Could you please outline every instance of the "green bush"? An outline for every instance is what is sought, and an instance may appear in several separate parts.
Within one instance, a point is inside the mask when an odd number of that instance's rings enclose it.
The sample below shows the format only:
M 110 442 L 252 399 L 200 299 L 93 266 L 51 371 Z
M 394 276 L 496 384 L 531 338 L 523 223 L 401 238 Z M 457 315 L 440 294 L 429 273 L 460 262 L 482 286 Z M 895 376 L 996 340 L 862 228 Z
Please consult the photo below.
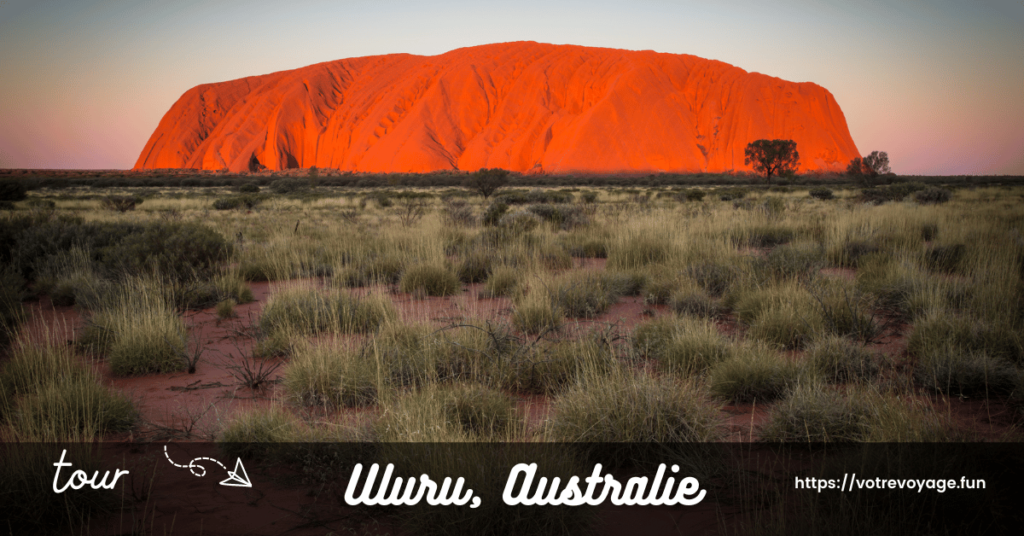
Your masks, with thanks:
M 509 205 L 499 201 L 495 201 L 485 211 L 482 222 L 486 226 L 496 226 L 509 209 Z
M 167 278 L 182 280 L 214 273 L 232 252 L 232 244 L 210 228 L 194 223 L 164 223 L 146 225 L 141 232 L 126 235 L 119 243 L 103 251 L 103 261 L 106 266 L 112 267 L 126 274 L 154 273 Z
M 458 277 L 444 266 L 425 264 L 418 264 L 408 268 L 402 276 L 399 285 L 400 292 L 411 293 L 421 293 L 428 296 L 450 296 L 461 292 L 461 285 Z
M 287 194 L 299 192 L 308 188 L 308 182 L 298 179 L 279 179 L 272 182 L 269 187 L 275 194 Z
M 929 187 L 914 194 L 914 199 L 921 204 L 940 204 L 948 202 L 953 194 L 948 189 L 937 187 Z
M 213 208 L 217 210 L 229 210 L 243 208 L 250 210 L 254 208 L 263 202 L 266 197 L 253 193 L 244 194 L 220 198 L 214 201 Z
M 14 202 L 24 200 L 27 196 L 27 189 L 24 183 L 16 180 L 5 179 L 0 181 L 0 201 Z
M 824 200 L 829 200 L 834 198 L 834 194 L 832 190 L 828 188 L 824 187 L 817 187 L 809 190 L 809 196 L 817 199 Z

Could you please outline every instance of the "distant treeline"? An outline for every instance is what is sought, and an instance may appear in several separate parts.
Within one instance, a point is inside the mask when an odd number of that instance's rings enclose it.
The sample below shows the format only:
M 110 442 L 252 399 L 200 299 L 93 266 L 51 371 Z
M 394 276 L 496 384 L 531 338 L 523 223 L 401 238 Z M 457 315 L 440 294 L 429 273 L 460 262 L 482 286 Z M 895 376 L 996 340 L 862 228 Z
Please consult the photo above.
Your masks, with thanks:
M 247 184 L 266 186 L 283 179 L 307 181 L 312 186 L 359 188 L 413 187 L 419 188 L 462 186 L 469 174 L 456 172 L 369 174 L 337 174 L 326 170 L 314 174 L 292 172 L 248 174 L 198 173 L 190 175 L 178 169 L 164 176 L 159 173 L 64 171 L 0 170 L 0 181 L 19 180 L 28 190 L 45 189 L 62 189 L 75 187 L 108 188 L 143 187 L 235 187 Z M 763 178 L 758 175 L 719 173 L 673 174 L 666 173 L 645 175 L 512 175 L 509 179 L 509 187 L 662 187 L 708 185 L 734 186 L 763 184 Z M 893 175 L 879 178 L 879 184 L 899 182 L 917 182 L 925 184 L 967 186 L 1024 184 L 1024 176 L 900 176 Z M 782 186 L 861 186 L 859 179 L 843 174 L 805 174 L 774 180 L 771 184 Z

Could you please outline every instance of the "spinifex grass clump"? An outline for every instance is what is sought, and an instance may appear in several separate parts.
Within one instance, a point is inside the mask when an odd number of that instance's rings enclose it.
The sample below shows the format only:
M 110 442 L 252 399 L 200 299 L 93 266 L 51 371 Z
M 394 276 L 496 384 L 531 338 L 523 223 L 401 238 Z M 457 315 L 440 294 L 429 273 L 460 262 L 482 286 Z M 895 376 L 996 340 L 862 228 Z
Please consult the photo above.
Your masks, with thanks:
M 296 351 L 290 360 L 284 374 L 284 389 L 292 399 L 304 405 L 356 407 L 374 403 L 377 398 L 377 376 L 378 366 L 375 360 L 364 352 L 339 344 L 325 344 L 305 346 Z
M 253 458 L 267 457 L 282 449 L 292 448 L 292 446 L 282 444 L 304 440 L 302 424 L 297 417 L 278 405 L 273 405 L 268 408 L 258 408 L 242 412 L 234 417 L 225 427 L 217 438 L 226 454 L 230 456 Z
M 112 297 L 110 304 L 92 315 L 79 339 L 79 345 L 106 357 L 112 373 L 119 376 L 178 371 L 185 370 L 187 363 L 183 357 L 186 353 L 186 327 L 176 311 L 159 293 L 154 292 L 151 284 L 142 281 L 128 282 Z
M 477 384 L 455 384 L 447 390 L 447 397 L 443 402 L 443 410 L 447 418 L 458 423 L 464 431 L 483 437 L 508 437 L 513 431 L 518 419 L 515 402 L 508 394 Z
M 133 403 L 128 397 L 105 386 L 95 372 L 78 359 L 67 346 L 22 346 L 16 349 L 13 357 L 0 372 L 0 420 L 6 421 L 17 439 L 24 441 L 92 441 L 109 432 L 126 430 L 133 426 L 137 416 Z
M 1015 394 L 1021 383 L 1022 372 L 1016 367 L 1003 358 L 993 357 L 983 352 L 966 350 L 950 346 L 944 346 L 932 350 L 921 357 L 914 371 L 914 377 L 919 384 L 940 393 L 958 396 L 979 397 L 1003 397 Z
M 413 293 L 418 293 L 429 296 L 449 296 L 457 294 L 461 289 L 459 278 L 451 271 L 441 265 L 419 264 L 408 268 L 404 273 L 399 284 L 400 292 Z
M 632 270 L 645 267 L 649 265 L 669 262 L 676 255 L 676 247 L 669 237 L 662 233 L 645 233 L 629 232 L 613 241 L 608 249 L 608 261 L 607 265 L 609 269 Z
M 711 392 L 717 396 L 737 402 L 770 401 L 783 397 L 807 374 L 799 365 L 790 361 L 769 345 L 756 341 L 733 345 L 731 356 L 712 367 L 709 372 Z
M 564 442 L 697 442 L 719 440 L 723 434 L 721 418 L 717 409 L 705 392 L 694 383 L 680 382 L 671 376 L 657 376 L 619 369 L 605 375 L 586 375 L 580 383 L 555 399 L 552 405 L 552 417 L 548 424 L 547 435 L 550 440 Z
M 1005 320 L 999 323 L 952 313 L 947 310 L 932 310 L 917 321 L 908 340 L 908 351 L 913 355 L 925 359 L 945 352 L 947 348 L 953 348 L 960 352 L 982 354 L 1005 360 L 1010 363 L 1024 364 L 1024 337 Z
M 816 334 L 825 330 L 825 325 L 820 306 L 806 288 L 794 281 L 788 281 L 780 284 L 761 287 L 750 287 L 732 290 L 727 300 L 735 311 L 740 321 L 749 326 L 747 333 L 750 337 L 789 348 L 800 348 Z
M 377 330 L 382 325 L 397 318 L 397 312 L 393 305 L 387 298 L 376 295 L 357 297 L 343 290 L 304 288 L 293 288 L 272 295 L 268 301 L 259 322 L 259 327 L 264 333 L 271 334 L 277 331 L 293 331 L 299 334 L 310 335 L 321 333 L 363 333 Z
M 566 316 L 572 318 L 592 318 L 605 312 L 619 297 L 617 290 L 601 273 L 584 271 L 579 273 L 572 273 L 556 278 L 548 284 L 546 290 L 555 307 Z
M 948 429 L 930 409 L 919 403 L 881 394 L 872 388 L 848 390 L 845 394 L 832 387 L 816 382 L 807 382 L 796 387 L 784 398 L 772 406 L 768 421 L 760 430 L 761 440 L 775 442 L 903 442 L 944 441 L 949 439 Z
M 661 317 L 636 326 L 633 336 L 633 345 L 639 354 L 653 358 L 666 370 L 686 375 L 701 373 L 726 358 L 730 354 L 731 344 L 717 329 L 713 322 L 689 317 L 676 318 L 672 317 Z
M 563 324 L 563 316 L 561 310 L 557 309 L 554 303 L 543 292 L 533 292 L 520 299 L 516 305 L 511 317 L 512 323 L 517 329 L 529 334 L 536 334 L 557 329 Z
M 494 268 L 488 276 L 485 282 L 481 297 L 486 298 L 503 297 L 511 297 L 519 290 L 520 284 L 520 272 L 513 268 L 501 265 Z
M 876 376 L 879 368 L 875 360 L 875 355 L 862 343 L 849 338 L 835 335 L 826 335 L 815 340 L 807 347 L 806 358 L 809 365 L 817 372 L 819 376 L 827 381 L 835 383 L 842 383 L 867 380 Z

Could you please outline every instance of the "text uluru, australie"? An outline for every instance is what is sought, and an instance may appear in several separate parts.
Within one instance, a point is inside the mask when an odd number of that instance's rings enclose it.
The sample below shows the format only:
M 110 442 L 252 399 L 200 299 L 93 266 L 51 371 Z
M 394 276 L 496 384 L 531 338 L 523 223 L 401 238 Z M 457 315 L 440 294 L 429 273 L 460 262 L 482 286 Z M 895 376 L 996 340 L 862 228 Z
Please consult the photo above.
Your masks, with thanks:
M 643 476 L 634 476 L 621 483 L 611 474 L 602 474 L 602 464 L 596 464 L 591 475 L 582 479 L 575 475 L 568 478 L 563 485 L 561 477 L 537 477 L 537 463 L 519 463 L 511 469 L 502 496 L 503 502 L 510 506 L 597 506 L 609 500 L 613 505 L 667 506 L 678 505 L 691 506 L 700 503 L 706 494 L 695 477 L 679 478 L 665 473 L 677 474 L 680 466 L 660 464 L 653 479 Z M 362 464 L 357 464 L 354 468 L 345 493 L 345 502 L 350 505 L 385 506 L 413 506 L 425 499 L 430 506 L 462 506 L 470 503 L 470 508 L 477 508 L 481 501 L 471 489 L 465 489 L 465 479 L 460 477 L 453 482 L 451 477 L 445 477 L 440 485 L 425 473 L 418 478 L 393 477 L 394 465 L 388 463 L 378 484 L 379 463 L 369 467 L 360 495 L 356 495 L 363 468 Z

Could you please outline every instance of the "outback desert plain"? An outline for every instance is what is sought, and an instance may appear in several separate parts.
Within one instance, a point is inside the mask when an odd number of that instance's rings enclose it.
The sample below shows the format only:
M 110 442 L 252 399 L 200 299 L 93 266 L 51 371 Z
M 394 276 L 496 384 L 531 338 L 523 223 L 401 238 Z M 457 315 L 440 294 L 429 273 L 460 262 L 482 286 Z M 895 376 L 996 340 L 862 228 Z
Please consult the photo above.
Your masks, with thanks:
M 3 356 L 0 360 L 0 436 L 5 445 L 45 445 L 9 451 L 2 482 L 14 533 L 192 534 L 230 517 L 243 533 L 562 533 L 613 532 L 631 524 L 616 509 L 542 509 L 463 520 L 452 510 L 421 508 L 378 516 L 341 503 L 343 458 L 409 447 L 406 443 L 447 444 L 462 457 L 411 452 L 419 467 L 471 471 L 473 456 L 496 456 L 493 445 L 518 445 L 569 474 L 587 474 L 600 453 L 644 465 L 652 445 L 708 445 L 687 467 L 726 492 L 687 512 L 688 533 L 955 533 L 967 525 L 999 531 L 1010 525 L 981 494 L 965 497 L 969 508 L 938 508 L 937 495 L 836 500 L 760 486 L 764 479 L 814 461 L 816 452 L 855 445 L 1019 443 L 1024 402 L 1024 181 L 1010 176 L 896 176 L 856 147 L 835 97 L 814 83 L 794 83 L 693 56 L 522 42 L 471 47 L 432 57 L 401 54 L 348 59 L 195 87 L 169 108 L 130 171 L 0 170 L 0 270 Z M 66 444 L 80 444 L 75 466 L 106 468 L 106 445 L 145 450 L 160 463 L 168 441 L 244 459 L 250 475 L 288 497 L 267 508 L 251 495 L 228 496 L 179 470 L 191 498 L 170 497 L 148 488 L 156 469 L 135 469 L 130 490 L 54 495 L 18 471 L 50 468 Z M 725 452 L 802 445 L 780 467 L 727 471 L 707 461 Z M 767 179 L 746 157 L 747 145 L 757 140 L 794 141 L 799 160 Z M 652 532 L 678 529 L 676 509 L 646 516 Z M 211 492 L 222 502 L 192 518 L 179 510 Z M 940 453 L 917 463 L 942 465 Z

